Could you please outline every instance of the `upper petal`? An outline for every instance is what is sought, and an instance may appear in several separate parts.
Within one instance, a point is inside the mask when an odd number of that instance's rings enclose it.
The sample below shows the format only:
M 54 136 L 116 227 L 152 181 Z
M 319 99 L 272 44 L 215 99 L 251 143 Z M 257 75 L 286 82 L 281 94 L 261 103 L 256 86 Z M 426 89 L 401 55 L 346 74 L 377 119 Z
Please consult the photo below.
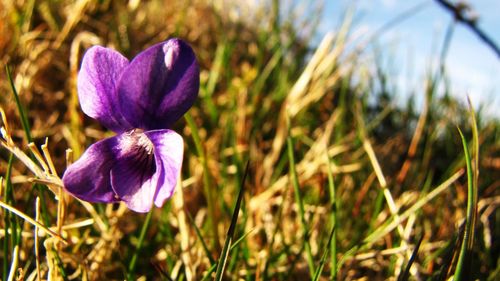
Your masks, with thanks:
M 117 139 L 114 137 L 97 142 L 90 146 L 78 160 L 68 167 L 64 174 L 62 179 L 66 190 L 79 199 L 92 202 L 99 202 L 108 203 L 118 201 L 111 186 L 110 177 L 110 171 L 115 161 L 115 154 L 114 149 L 117 145 Z
M 166 199 L 170 198 L 174 192 L 181 169 L 183 157 L 183 141 L 181 136 L 173 131 L 169 130 L 157 130 L 145 132 L 145 133 L 153 144 L 157 167 L 161 169 L 163 174 L 161 180 L 158 181 L 157 191 L 155 195 L 154 202 L 157 207 L 161 207 Z
M 199 68 L 194 53 L 188 44 L 178 39 L 170 39 L 147 49 L 134 58 L 124 71 L 118 85 L 118 95 L 120 103 L 121 111 L 127 121 L 135 127 L 148 130 L 168 128 L 186 112 L 193 104 L 198 94 L 199 86 Z
M 118 106 L 117 94 L 116 90 L 118 82 L 124 70 L 129 63 L 128 60 L 119 53 L 111 49 L 98 46 L 92 46 L 84 55 L 81 68 L 78 77 L 77 85 L 78 91 L 78 95 L 82 109 L 87 115 L 97 120 L 107 128 L 116 132 L 122 132 L 131 128 L 127 121 L 123 117 Z

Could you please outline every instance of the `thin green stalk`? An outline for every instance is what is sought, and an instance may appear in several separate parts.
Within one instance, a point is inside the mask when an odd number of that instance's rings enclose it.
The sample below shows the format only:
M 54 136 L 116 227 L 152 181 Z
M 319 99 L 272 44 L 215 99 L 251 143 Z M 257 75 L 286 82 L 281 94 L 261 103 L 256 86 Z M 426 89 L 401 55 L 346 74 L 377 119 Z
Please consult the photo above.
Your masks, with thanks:
M 218 120 L 218 116 L 219 114 L 217 108 L 214 103 L 212 97 L 216 87 L 220 75 L 223 71 L 224 65 L 227 65 L 227 51 L 229 48 L 226 42 L 223 42 L 217 46 L 212 68 L 210 69 L 209 76 L 206 87 L 202 88 L 203 92 L 203 100 L 209 114 L 211 122 L 214 123 Z
M 10 68 L 7 64 L 5 68 L 6 69 L 7 77 L 9 81 L 11 88 L 16 104 L 20 117 L 23 129 L 28 143 L 31 143 L 33 140 L 30 131 L 30 127 L 25 111 L 21 102 L 16 88 L 15 87 L 11 74 Z M 44 192 L 45 194 L 46 187 L 38 184 L 34 184 L 33 187 L 38 190 L 39 190 L 40 194 L 40 199 L 42 212 L 42 217 L 46 225 L 50 225 L 49 221 L 47 209 L 45 199 Z
M 225 268 L 228 258 L 235 231 L 236 229 L 237 221 L 243 198 L 244 190 L 244 186 L 249 170 L 249 162 L 247 162 L 245 172 L 243 178 L 241 182 L 240 190 L 238 196 L 234 209 L 230 225 L 227 233 L 225 242 L 220 256 L 217 265 L 216 275 L 214 280 L 218 281 L 222 280 Z
M 422 235 L 415 246 L 415 247 L 409 259 L 407 264 L 398 279 L 398 281 L 407 281 L 409 277 L 411 267 L 414 262 L 416 258 L 421 244 L 424 236 Z
M 385 235 L 396 228 L 400 221 L 406 220 L 409 216 L 413 214 L 431 200 L 444 191 L 453 183 L 460 178 L 463 173 L 462 171 L 458 171 L 446 180 L 439 185 L 426 195 L 418 200 L 410 207 L 402 213 L 399 217 L 399 222 L 393 215 L 391 218 L 387 219 L 385 223 L 378 227 L 367 236 L 363 241 L 364 245 L 372 244 L 376 241 L 380 239 Z
M 3 269 L 2 280 L 7 280 L 8 266 L 9 246 L 9 240 L 10 236 L 8 230 L 10 226 L 9 216 L 7 212 L 4 217 L 4 231 L 3 252 Z
M 19 96 L 14 84 L 11 74 L 10 68 L 7 64 L 5 68 L 6 69 L 7 77 L 10 83 L 11 88 L 17 106 L 21 121 L 23 129 L 25 133 L 28 143 L 32 142 L 32 139 L 30 131 L 30 126 L 24 110 L 19 98 Z
M 208 280 L 209 280 L 210 277 L 213 272 L 217 269 L 217 265 L 219 264 L 216 263 L 214 264 L 209 268 L 207 272 L 201 280 L 201 281 Z
M 153 211 L 151 210 L 147 215 L 144 223 L 141 230 L 137 246 L 133 256 L 129 264 L 127 276 L 127 280 L 133 280 L 135 268 L 136 266 L 136 262 L 143 244 L 144 239 L 151 220 Z
M 8 230 L 11 228 L 11 221 L 13 216 L 8 212 L 6 212 L 4 218 L 4 236 L 3 249 L 4 253 L 3 264 L 3 273 L 2 280 L 7 280 L 7 276 L 9 265 L 8 261 L 8 257 L 10 253 L 9 248 L 10 235 Z M 10 176 L 12 168 L 13 160 L 13 154 L 10 154 L 9 157 L 5 181 L 4 198 L 6 198 L 6 202 L 11 202 L 11 197 L 12 187 L 10 181 Z M 17 232 L 12 231 L 13 241 L 15 241 L 15 233 Z M 0 185 L 2 182 L 0 179 Z M 15 242 L 11 244 L 12 246 Z
M 198 238 L 201 243 L 206 255 L 209 260 L 211 265 L 217 264 L 216 263 L 216 262 L 207 246 L 199 229 L 195 222 L 190 213 L 186 210 L 185 213 L 186 213 L 189 220 L 189 221 L 193 227 Z
M 474 202 L 474 211 L 473 209 L 474 214 L 472 222 L 473 229 L 475 229 L 477 215 L 478 209 L 477 211 L 478 194 L 477 190 L 478 190 L 479 165 L 479 140 L 478 127 L 476 119 L 476 115 L 469 96 L 468 97 L 469 111 L 471 116 L 472 128 L 472 133 L 473 143 L 472 148 L 474 152 L 474 160 L 473 158 L 475 170 L 473 170 L 473 180 L 474 194 L 473 198 Z M 472 249 L 473 245 L 474 232 L 472 238 L 469 245 L 468 244 L 469 249 Z
M 320 277 L 327 259 L 329 251 L 334 240 L 334 236 L 336 231 L 336 226 L 332 226 L 332 229 L 330 233 L 327 245 L 323 254 L 319 265 L 314 275 L 313 280 L 313 281 L 317 281 Z M 335 267 L 330 271 L 335 271 L 336 273 Z M 331 277 L 330 280 L 335 280 L 335 279 Z
M 268 246 L 268 254 L 269 258 L 267 259 L 264 267 L 263 280 L 268 280 L 268 272 L 270 264 L 274 254 L 274 244 L 276 240 L 276 236 L 280 229 L 280 224 L 282 221 L 283 212 L 284 206 L 286 204 L 279 204 L 279 207 L 275 222 L 274 223 L 275 227 L 272 236 L 271 241 Z M 283 198 L 287 198 L 288 196 L 289 189 L 285 189 L 283 196 L 282 194 Z
M 10 212 L 6 210 L 5 221 L 6 222 L 5 229 L 4 252 L 5 256 L 4 261 L 4 272 L 7 273 L 8 262 L 9 250 L 9 240 L 12 249 L 19 248 L 22 241 L 21 236 L 22 229 L 21 224 L 18 217 Z M 6 202 L 12 205 L 15 204 L 15 200 L 13 190 L 11 179 L 14 156 L 15 155 L 11 154 L 9 156 L 8 164 L 5 177 L 5 194 L 4 194 Z M 12 251 L 11 260 L 12 261 L 18 260 L 18 251 Z M 10 235 L 8 232 L 9 228 L 11 231 Z M 5 267 L 5 263 L 7 263 L 7 267 Z
M 251 230 L 247 232 L 243 235 L 237 240 L 233 243 L 230 249 L 230 251 L 234 250 L 240 243 L 244 241 L 246 237 L 252 233 L 254 229 L 251 229 Z
M 61 274 L 62 280 L 66 281 L 70 280 L 68 278 L 68 276 L 64 268 L 63 262 L 58 253 L 53 246 L 52 248 L 51 246 L 50 250 L 55 257 L 57 265 L 58 265 L 59 273 Z
M 336 229 L 338 225 L 337 221 L 336 190 L 334 181 L 332 168 L 328 152 L 326 152 L 327 160 L 327 168 L 328 183 L 330 198 L 331 212 L 330 216 L 331 224 L 333 229 L 332 236 L 329 243 L 330 247 L 331 272 L 330 277 L 331 280 L 337 280 L 337 270 L 336 272 L 337 264 L 337 233 Z
M 376 220 L 378 216 L 382 210 L 383 205 L 384 201 L 384 197 L 383 190 L 379 189 L 378 191 L 377 189 L 377 195 L 375 201 L 373 212 L 370 222 L 370 225 L 367 233 L 371 233 L 376 225 Z
M 305 214 L 303 201 L 300 192 L 298 177 L 296 172 L 295 165 L 293 149 L 293 142 L 292 138 L 289 133 L 289 135 L 287 138 L 288 153 L 289 159 L 290 171 L 290 175 L 295 194 L 296 203 L 298 206 L 303 235 L 304 235 L 304 241 L 305 245 L 306 257 L 310 273 L 312 279 L 315 270 L 312 253 L 309 241 L 309 236 L 308 227 L 307 223 L 305 219 Z
M 211 266 L 207 271 L 207 272 L 201 280 L 207 280 L 209 279 L 211 274 L 216 271 L 218 263 L 219 262 L 216 262 L 211 265 Z M 254 230 L 250 230 L 249 232 L 245 234 L 236 241 L 234 243 L 230 248 L 229 251 L 232 252 L 238 245 L 240 243 Z M 265 278 L 264 280 L 266 280 Z
M 212 192 L 210 176 L 207 161 L 207 157 L 200 138 L 198 133 L 198 129 L 195 122 L 189 112 L 184 115 L 187 123 L 191 131 L 196 150 L 200 158 L 204 171 L 203 175 L 204 191 L 207 203 L 208 215 L 210 218 L 212 230 L 213 240 L 212 238 L 213 244 L 212 245 L 215 250 L 220 249 L 218 230 L 217 228 L 218 222 L 217 217 L 215 213 L 215 205 L 214 207 L 215 198 Z
M 460 135 L 463 146 L 466 165 L 467 171 L 467 182 L 468 190 L 467 207 L 467 211 L 465 229 L 462 242 L 458 260 L 454 275 L 454 280 L 458 281 L 462 280 L 465 271 L 466 261 L 469 257 L 470 250 L 473 243 L 474 228 L 476 204 L 475 200 L 476 196 L 476 189 L 474 183 L 474 176 L 472 168 L 471 158 L 469 152 L 467 142 L 461 130 L 457 127 L 458 131 Z

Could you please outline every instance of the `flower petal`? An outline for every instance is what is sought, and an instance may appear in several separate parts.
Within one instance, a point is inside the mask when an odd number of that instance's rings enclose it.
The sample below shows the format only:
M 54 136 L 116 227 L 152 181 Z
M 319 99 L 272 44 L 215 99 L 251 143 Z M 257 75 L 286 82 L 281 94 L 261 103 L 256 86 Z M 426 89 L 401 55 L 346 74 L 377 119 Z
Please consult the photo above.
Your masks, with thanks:
M 157 187 L 157 181 L 163 177 L 163 173 L 161 166 L 157 169 L 156 160 L 153 151 L 153 145 L 142 132 L 138 133 L 132 131 L 120 135 L 120 149 L 117 153 L 116 161 L 111 170 L 111 178 L 112 188 L 121 200 L 125 202 L 128 208 L 137 212 L 148 212 L 151 208 Z
M 115 160 L 115 156 L 114 149 L 117 145 L 117 138 L 113 137 L 97 142 L 90 146 L 78 160 L 68 167 L 64 174 L 62 179 L 66 190 L 73 195 L 78 198 L 85 201 L 106 203 L 118 201 L 111 186 L 110 179 L 110 170 Z
M 78 94 L 81 106 L 84 113 L 98 121 L 109 129 L 119 133 L 131 128 L 127 121 L 123 117 L 117 105 L 118 98 L 116 96 L 116 87 L 123 71 L 129 63 L 128 60 L 119 53 L 113 50 L 99 46 L 93 46 L 84 55 L 77 82 Z
M 188 44 L 178 39 L 171 39 L 165 42 L 150 47 L 133 59 L 124 71 L 118 85 L 118 96 L 122 113 L 127 121 L 136 128 L 148 130 L 168 128 L 186 112 L 193 104 L 198 94 L 199 86 L 199 68 L 193 51 Z
M 162 176 L 158 182 L 157 190 L 155 195 L 154 202 L 157 207 L 161 207 L 166 199 L 170 198 L 175 190 L 182 166 L 183 154 L 183 140 L 181 136 L 172 130 L 155 130 L 155 131 L 144 132 L 153 144 L 156 161 L 156 165 L 162 170 Z

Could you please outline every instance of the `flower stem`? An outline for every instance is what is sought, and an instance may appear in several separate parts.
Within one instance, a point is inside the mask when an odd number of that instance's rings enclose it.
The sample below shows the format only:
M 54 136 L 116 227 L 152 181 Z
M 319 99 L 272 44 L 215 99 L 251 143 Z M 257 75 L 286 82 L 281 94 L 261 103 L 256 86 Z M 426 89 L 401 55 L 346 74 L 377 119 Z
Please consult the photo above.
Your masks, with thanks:
M 145 236 L 146 233 L 150 223 L 153 211 L 152 209 L 147 215 L 144 223 L 141 230 L 137 246 L 133 256 L 129 264 L 127 276 L 127 280 L 133 280 L 134 273 L 136 264 L 137 258 L 142 247 Z

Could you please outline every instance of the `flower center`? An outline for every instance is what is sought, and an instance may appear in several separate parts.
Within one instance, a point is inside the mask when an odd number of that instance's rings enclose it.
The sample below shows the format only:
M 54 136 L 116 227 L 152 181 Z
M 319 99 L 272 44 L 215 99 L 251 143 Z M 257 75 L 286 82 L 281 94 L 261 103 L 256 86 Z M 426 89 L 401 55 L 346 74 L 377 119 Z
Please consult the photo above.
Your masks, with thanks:
M 142 153 L 139 154 L 143 154 L 152 155 L 154 148 L 153 143 L 149 139 L 144 133 L 143 129 L 133 129 L 125 133 L 125 137 L 123 141 L 123 148 L 125 153 L 134 151 Z
M 142 129 L 133 129 L 122 134 L 119 139 L 119 148 L 116 155 L 118 161 L 126 165 L 128 170 L 138 174 L 141 178 L 140 182 L 143 182 L 154 174 L 156 170 L 154 150 L 154 145 L 144 132 Z
M 146 151 L 148 155 L 151 155 L 153 151 L 154 147 L 152 142 L 151 141 L 143 132 L 143 130 L 139 129 L 135 129 L 138 135 L 137 144 L 139 146 Z

